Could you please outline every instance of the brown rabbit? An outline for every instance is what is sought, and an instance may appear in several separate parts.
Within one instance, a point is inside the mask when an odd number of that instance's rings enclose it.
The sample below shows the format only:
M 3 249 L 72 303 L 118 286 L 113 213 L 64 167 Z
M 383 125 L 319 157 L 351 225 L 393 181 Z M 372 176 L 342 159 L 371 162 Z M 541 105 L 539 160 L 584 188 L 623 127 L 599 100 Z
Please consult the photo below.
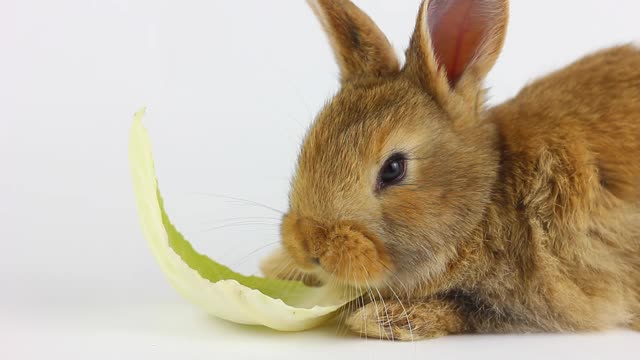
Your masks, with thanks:
M 353 330 L 370 337 L 407 340 L 436 337 L 447 334 L 547 331 L 582 331 L 624 326 L 640 330 L 640 49 L 629 45 L 603 50 L 534 82 L 509 101 L 491 109 L 485 108 L 482 81 L 498 57 L 505 35 L 508 16 L 508 0 L 424 0 L 403 66 L 399 63 L 390 44 L 369 17 L 348 0 L 309 0 L 329 37 L 341 71 L 342 88 L 320 113 L 304 141 L 290 195 L 290 207 L 280 227 L 284 246 L 261 267 L 267 275 L 288 278 L 301 276 L 309 282 L 334 283 L 349 288 L 363 288 L 369 294 L 347 313 L 346 324 Z

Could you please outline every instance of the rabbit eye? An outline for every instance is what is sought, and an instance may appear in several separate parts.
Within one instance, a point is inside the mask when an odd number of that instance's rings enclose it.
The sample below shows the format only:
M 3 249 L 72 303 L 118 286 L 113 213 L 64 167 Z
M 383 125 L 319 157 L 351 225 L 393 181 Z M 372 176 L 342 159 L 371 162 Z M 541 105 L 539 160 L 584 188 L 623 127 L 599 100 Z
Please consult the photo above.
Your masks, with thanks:
M 394 154 L 384 163 L 379 173 L 378 189 L 380 190 L 391 185 L 399 183 L 404 177 L 406 173 L 406 158 L 401 154 Z

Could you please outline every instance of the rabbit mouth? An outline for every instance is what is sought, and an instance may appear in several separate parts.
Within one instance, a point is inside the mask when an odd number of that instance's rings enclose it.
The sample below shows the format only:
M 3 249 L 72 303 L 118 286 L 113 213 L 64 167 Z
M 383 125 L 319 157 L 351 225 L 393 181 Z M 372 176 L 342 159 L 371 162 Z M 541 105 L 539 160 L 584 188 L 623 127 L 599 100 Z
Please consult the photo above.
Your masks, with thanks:
M 294 215 L 288 215 L 283 219 L 282 232 L 284 245 L 297 263 L 304 271 L 315 274 L 326 281 L 331 281 L 346 285 L 365 286 L 383 283 L 393 266 L 387 251 L 380 240 L 355 222 L 349 221 L 344 221 L 329 225 L 323 224 L 308 218 L 301 218 Z

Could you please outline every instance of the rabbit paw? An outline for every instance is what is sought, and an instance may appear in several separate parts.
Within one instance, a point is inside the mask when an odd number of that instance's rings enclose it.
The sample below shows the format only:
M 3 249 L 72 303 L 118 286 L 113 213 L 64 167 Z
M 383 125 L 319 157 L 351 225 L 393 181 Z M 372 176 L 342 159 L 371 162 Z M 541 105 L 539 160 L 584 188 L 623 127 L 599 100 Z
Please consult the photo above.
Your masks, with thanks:
M 322 282 L 315 276 L 304 272 L 297 267 L 291 258 L 285 251 L 284 249 L 280 248 L 273 253 L 261 262 L 260 267 L 261 272 L 268 278 L 273 278 L 277 279 L 302 281 L 309 286 L 321 286 Z
M 346 323 L 352 331 L 370 338 L 409 341 L 423 339 L 434 338 L 450 334 L 463 332 L 465 328 L 463 319 L 459 312 L 454 305 L 446 301 L 436 300 L 430 300 L 420 303 L 404 304 L 396 300 L 388 300 L 382 301 L 378 300 L 367 304 L 357 309 L 347 317 Z

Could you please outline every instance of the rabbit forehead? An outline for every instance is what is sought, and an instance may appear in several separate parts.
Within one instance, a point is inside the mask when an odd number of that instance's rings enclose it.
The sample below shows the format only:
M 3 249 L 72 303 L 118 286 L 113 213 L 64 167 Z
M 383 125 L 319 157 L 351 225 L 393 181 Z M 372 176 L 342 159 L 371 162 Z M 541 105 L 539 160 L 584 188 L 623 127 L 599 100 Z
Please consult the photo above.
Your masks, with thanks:
M 293 210 L 312 217 L 330 219 L 353 219 L 374 217 L 378 206 L 373 195 L 378 171 L 383 162 L 394 152 L 420 152 L 422 147 L 428 146 L 430 134 L 438 127 L 438 109 L 424 94 L 408 91 L 404 88 L 393 89 L 390 85 L 383 87 L 343 89 L 320 113 L 304 142 L 291 192 L 291 206 Z
M 442 115 L 441 110 L 427 94 L 400 81 L 392 81 L 370 84 L 366 86 L 346 86 L 323 108 L 309 132 L 302 148 L 301 161 L 310 160 L 311 165 L 316 166 L 317 155 L 332 154 L 334 159 L 343 157 L 346 159 L 380 161 L 389 148 L 390 140 L 396 138 L 398 133 L 408 135 L 431 128 L 436 128 L 441 123 Z

